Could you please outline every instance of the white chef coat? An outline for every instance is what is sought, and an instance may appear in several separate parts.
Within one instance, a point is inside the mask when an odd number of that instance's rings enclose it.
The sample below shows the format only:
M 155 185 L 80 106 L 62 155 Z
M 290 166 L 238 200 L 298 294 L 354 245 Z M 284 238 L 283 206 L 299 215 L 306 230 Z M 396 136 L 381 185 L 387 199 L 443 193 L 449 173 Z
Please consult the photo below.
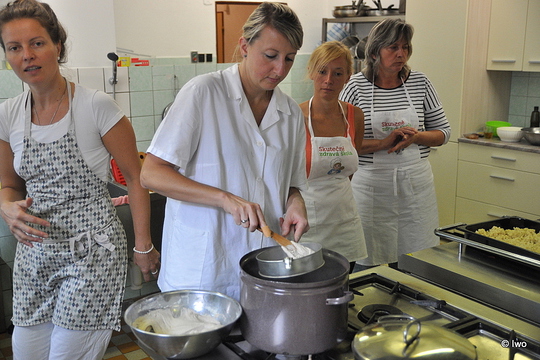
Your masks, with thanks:
M 237 63 L 230 68 L 196 77 L 186 84 L 179 92 L 167 115 L 158 129 L 149 148 L 148 152 L 177 166 L 180 173 L 193 180 L 228 191 L 249 201 L 260 204 L 269 227 L 279 231 L 279 217 L 283 216 L 290 186 L 302 189 L 306 186 L 305 159 L 305 132 L 302 113 L 295 101 L 276 88 L 260 126 L 256 122 L 242 88 Z M 276 246 L 275 241 L 263 237 L 261 232 L 251 233 L 246 229 L 235 224 L 233 217 L 220 208 L 202 205 L 168 198 L 163 231 L 162 264 L 158 285 L 162 291 L 191 288 L 218 291 L 239 299 L 240 285 L 239 260 L 247 253 L 265 246 Z
M 366 257 L 367 253 L 362 225 L 354 199 L 349 178 L 358 168 L 358 155 L 352 140 L 354 133 L 354 107 L 349 105 L 347 118 L 342 107 L 343 119 L 346 126 L 346 136 L 324 137 L 315 137 L 311 121 L 311 106 L 312 98 L 309 102 L 308 127 L 308 147 L 312 151 L 306 151 L 307 157 L 311 155 L 309 163 L 308 189 L 302 192 L 306 206 L 310 228 L 308 232 L 302 236 L 302 242 L 314 242 L 319 243 L 325 248 L 339 253 L 352 262 Z

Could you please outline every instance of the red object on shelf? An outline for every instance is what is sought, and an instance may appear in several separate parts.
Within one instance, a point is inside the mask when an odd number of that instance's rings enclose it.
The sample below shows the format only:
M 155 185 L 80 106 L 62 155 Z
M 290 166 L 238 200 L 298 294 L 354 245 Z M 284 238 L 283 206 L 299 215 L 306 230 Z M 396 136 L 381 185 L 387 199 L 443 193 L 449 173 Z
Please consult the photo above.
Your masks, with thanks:
M 113 159 L 111 159 L 111 167 L 113 175 L 114 180 L 119 183 L 125 186 L 127 185 L 127 184 L 124 177 L 121 172 L 115 160 Z
M 124 177 L 121 172 L 115 160 L 111 158 L 111 168 L 114 180 L 119 183 L 125 186 L 127 186 L 127 184 Z M 142 165 L 146 156 L 146 152 L 138 152 L 141 164 L 142 167 Z

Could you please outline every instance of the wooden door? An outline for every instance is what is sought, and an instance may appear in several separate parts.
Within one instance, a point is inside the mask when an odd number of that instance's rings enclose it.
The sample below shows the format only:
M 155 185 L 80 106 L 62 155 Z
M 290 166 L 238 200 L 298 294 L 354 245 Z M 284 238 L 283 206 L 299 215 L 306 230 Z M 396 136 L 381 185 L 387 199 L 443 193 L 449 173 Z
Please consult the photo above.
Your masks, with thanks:
M 244 24 L 249 16 L 261 2 L 242 2 L 220 1 L 216 1 L 216 25 L 217 63 L 227 63 L 240 61 L 235 56 L 235 51 L 238 44 L 238 41 L 242 34 L 242 28 Z

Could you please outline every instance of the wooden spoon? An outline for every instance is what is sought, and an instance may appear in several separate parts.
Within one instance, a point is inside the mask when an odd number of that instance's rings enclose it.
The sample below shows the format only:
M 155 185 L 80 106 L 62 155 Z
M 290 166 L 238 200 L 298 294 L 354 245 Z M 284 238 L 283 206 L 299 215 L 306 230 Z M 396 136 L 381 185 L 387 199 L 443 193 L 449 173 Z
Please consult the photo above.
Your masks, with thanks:
M 272 238 L 279 244 L 286 247 L 290 245 L 293 245 L 291 241 L 284 237 L 272 231 L 269 227 L 270 226 L 264 226 L 260 228 L 257 229 L 263 233 L 265 237 L 268 237 Z

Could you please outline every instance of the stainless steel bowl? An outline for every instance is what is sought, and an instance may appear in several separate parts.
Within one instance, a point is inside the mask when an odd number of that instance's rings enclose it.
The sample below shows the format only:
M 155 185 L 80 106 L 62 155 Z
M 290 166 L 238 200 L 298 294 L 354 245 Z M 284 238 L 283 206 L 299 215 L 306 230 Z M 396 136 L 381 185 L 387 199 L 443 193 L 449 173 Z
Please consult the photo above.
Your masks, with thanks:
M 230 332 L 233 326 L 242 314 L 242 308 L 236 300 L 220 293 L 201 290 L 179 290 L 154 294 L 141 299 L 129 306 L 124 315 L 125 321 L 142 345 L 147 347 L 156 353 L 168 359 L 188 359 L 204 355 L 217 347 Z M 180 336 L 160 334 L 145 331 L 132 326 L 135 320 L 153 310 L 171 308 L 171 309 L 185 307 L 200 314 L 212 316 L 222 324 L 221 328 L 192 335 Z
M 527 128 L 522 128 L 522 131 L 526 140 L 531 144 L 534 145 L 540 145 L 540 127 L 532 127 Z
M 344 6 L 339 9 L 336 7 L 337 8 L 333 11 L 333 15 L 335 18 L 350 17 L 355 17 L 359 15 L 358 9 L 354 8 L 345 8 L 345 6 Z

